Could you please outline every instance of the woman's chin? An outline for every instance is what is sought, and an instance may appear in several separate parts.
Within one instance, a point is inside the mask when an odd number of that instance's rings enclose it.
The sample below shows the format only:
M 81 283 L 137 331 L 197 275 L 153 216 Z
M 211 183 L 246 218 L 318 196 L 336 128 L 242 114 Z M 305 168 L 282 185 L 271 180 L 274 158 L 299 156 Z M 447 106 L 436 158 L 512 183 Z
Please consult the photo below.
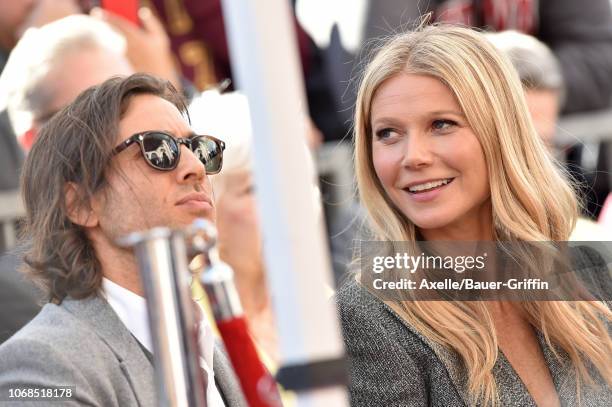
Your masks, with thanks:
M 443 220 L 438 217 L 431 219 L 416 219 L 411 221 L 419 231 L 423 234 L 429 232 L 427 231 L 432 231 L 444 229 L 449 223 L 449 222 Z

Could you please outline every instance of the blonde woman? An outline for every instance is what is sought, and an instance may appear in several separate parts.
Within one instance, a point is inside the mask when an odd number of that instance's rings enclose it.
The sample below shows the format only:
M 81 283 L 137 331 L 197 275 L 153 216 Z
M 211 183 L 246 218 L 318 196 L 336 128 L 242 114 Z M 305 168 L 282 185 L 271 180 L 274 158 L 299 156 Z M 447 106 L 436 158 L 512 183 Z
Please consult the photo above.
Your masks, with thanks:
M 361 200 L 367 210 L 374 239 L 384 241 L 567 241 L 579 210 L 574 192 L 552 161 L 531 122 L 518 76 L 509 62 L 480 33 L 464 28 L 449 26 L 430 26 L 392 38 L 379 50 L 365 70 L 358 93 L 355 118 L 355 163 Z M 353 406 L 452 406 L 475 405 L 542 406 L 611 406 L 612 346 L 607 327 L 611 317 L 608 308 L 600 302 L 404 301 L 382 301 L 359 284 L 359 276 L 339 289 L 338 300 L 351 371 L 350 393 Z M 606 265 L 593 251 L 576 251 L 575 265 L 604 273 Z

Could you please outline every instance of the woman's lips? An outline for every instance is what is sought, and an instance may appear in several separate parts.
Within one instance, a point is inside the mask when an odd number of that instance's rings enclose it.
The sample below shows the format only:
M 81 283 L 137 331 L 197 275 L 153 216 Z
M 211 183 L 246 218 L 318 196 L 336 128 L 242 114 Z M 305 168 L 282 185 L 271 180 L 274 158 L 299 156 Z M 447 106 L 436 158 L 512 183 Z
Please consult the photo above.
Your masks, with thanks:
M 407 194 L 411 200 L 421 203 L 422 202 L 426 202 L 431 201 L 437 198 L 447 187 L 453 183 L 454 179 L 453 177 L 448 183 L 424 191 L 412 192 L 407 188 L 403 189 Z

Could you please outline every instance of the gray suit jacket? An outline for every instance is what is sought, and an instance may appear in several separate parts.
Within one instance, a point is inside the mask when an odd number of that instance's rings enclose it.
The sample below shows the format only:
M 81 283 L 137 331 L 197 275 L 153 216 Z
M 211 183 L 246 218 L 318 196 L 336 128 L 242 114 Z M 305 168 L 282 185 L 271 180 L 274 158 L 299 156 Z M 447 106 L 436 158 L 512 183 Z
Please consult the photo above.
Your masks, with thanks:
M 18 188 L 19 184 L 19 177 L 21 168 L 24 158 L 24 153 L 17 140 L 10 123 L 7 111 L 3 109 L 0 113 L 0 190 L 14 190 Z
M 339 291 L 337 296 L 344 339 L 350 363 L 350 397 L 352 406 L 376 407 L 411 406 L 432 406 L 449 407 L 470 405 L 467 388 L 465 370 L 458 354 L 428 339 L 403 319 L 391 308 L 368 291 L 352 278 Z M 573 366 L 567 354 L 560 348 L 554 347 L 562 359 L 555 358 L 552 348 L 547 345 L 542 334 L 538 331 L 538 338 L 560 399 L 562 406 L 578 406 Z M 536 406 L 525 386 L 504 355 L 500 351 L 493 371 L 500 395 L 501 406 Z M 575 261 L 576 269 L 594 278 L 589 283 L 595 283 L 601 276 L 607 276 L 608 283 L 610 278 L 605 264 L 599 256 L 591 250 L 580 250 Z M 612 392 L 600 376 L 595 376 L 601 387 L 597 389 L 583 387 L 581 398 L 582 406 L 591 407 L 612 406 Z
M 60 305 L 47 304 L 33 320 L 0 347 L 0 405 L 8 399 L 9 389 L 17 387 L 76 386 L 76 398 L 61 405 L 82 405 L 108 407 L 145 406 L 156 406 L 156 394 L 154 378 L 154 368 L 136 340 L 122 323 L 107 302 L 98 296 L 82 300 L 65 299 Z M 247 406 L 229 361 L 223 352 L 215 348 L 213 364 L 216 382 L 228 406 L 233 407 Z M 38 402 L 25 403 L 19 402 L 18 406 L 28 405 L 39 406 Z

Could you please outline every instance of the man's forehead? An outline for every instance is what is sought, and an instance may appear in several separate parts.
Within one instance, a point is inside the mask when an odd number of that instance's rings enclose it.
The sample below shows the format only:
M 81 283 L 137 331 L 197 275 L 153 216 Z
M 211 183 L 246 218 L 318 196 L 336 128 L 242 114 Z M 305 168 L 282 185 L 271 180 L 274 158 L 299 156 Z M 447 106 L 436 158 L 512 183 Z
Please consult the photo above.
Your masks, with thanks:
M 176 106 L 171 102 L 159 96 L 147 94 L 133 96 L 130 100 L 127 108 L 119 124 L 119 134 L 121 139 L 125 139 L 136 133 L 152 130 L 159 130 L 167 132 L 179 137 L 187 136 L 193 133 L 186 119 Z

